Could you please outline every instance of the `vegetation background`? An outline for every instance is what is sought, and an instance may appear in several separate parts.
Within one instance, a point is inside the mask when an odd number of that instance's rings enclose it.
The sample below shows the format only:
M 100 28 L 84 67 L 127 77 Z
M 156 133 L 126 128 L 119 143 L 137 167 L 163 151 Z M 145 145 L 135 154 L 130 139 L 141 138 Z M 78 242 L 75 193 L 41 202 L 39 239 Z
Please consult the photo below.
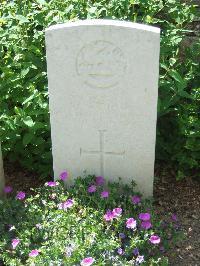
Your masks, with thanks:
M 161 28 L 160 76 L 159 85 L 158 116 L 156 159 L 173 165 L 179 179 L 189 174 L 193 175 L 198 172 L 200 163 L 200 41 L 197 32 L 192 28 L 199 15 L 197 7 L 190 3 L 186 4 L 179 0 L 69 0 L 65 1 L 59 0 L 8 0 L 0 2 L 0 136 L 3 143 L 3 151 L 5 158 L 12 162 L 17 161 L 25 168 L 38 172 L 41 177 L 51 173 L 52 169 L 51 143 L 49 117 L 47 80 L 44 35 L 44 29 L 53 24 L 62 23 L 72 20 L 83 19 L 104 18 L 125 20 L 157 26 Z M 188 46 L 185 42 L 185 36 L 196 35 L 194 42 Z

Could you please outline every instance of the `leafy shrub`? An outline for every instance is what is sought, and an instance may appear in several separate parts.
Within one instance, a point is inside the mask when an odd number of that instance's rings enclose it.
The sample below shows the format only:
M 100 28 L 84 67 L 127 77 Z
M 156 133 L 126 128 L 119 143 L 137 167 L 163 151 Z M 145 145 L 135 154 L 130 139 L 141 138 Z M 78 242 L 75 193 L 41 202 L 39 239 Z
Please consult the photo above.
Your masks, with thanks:
M 189 169 L 197 169 L 199 162 L 199 148 L 196 144 L 199 140 L 197 114 L 199 102 L 199 85 L 200 71 L 198 62 L 199 44 L 194 48 L 183 49 L 181 44 L 187 32 L 188 25 L 194 20 L 195 12 L 195 7 L 186 5 L 177 0 L 100 0 L 96 1 L 80 0 L 70 0 L 66 1 L 56 0 L 47 1 L 41 0 L 22 1 L 18 0 L 12 1 L 7 0 L 0 3 L 0 12 L 1 16 L 0 23 L 0 73 L 1 77 L 0 92 L 0 136 L 3 142 L 4 155 L 12 161 L 18 160 L 25 167 L 43 174 L 51 171 L 52 159 L 50 150 L 51 146 L 48 107 L 47 81 L 44 38 L 44 29 L 53 24 L 66 22 L 70 20 L 98 18 L 110 18 L 150 24 L 161 27 L 160 83 L 159 88 L 157 148 L 156 153 L 158 159 L 174 162 L 181 171 Z
M 93 265 L 168 265 L 165 252 L 174 242 L 179 233 L 177 230 L 177 218 L 174 214 L 164 217 L 160 220 L 149 200 L 143 200 L 139 194 L 134 191 L 134 182 L 131 186 L 123 185 L 119 182 L 112 183 L 108 183 L 105 189 L 104 181 L 103 177 L 87 176 L 77 178 L 74 185 L 66 190 L 63 185 L 63 181 L 48 182 L 42 187 L 33 191 L 32 196 L 28 196 L 22 191 L 17 193 L 15 198 L 13 194 L 0 202 L 0 263 L 7 265 L 79 265 L 82 260 L 89 257 L 91 261 L 95 260 Z M 10 186 L 5 188 L 7 195 L 12 194 Z M 90 264 L 84 264 L 83 261 L 81 265 L 92 265 Z

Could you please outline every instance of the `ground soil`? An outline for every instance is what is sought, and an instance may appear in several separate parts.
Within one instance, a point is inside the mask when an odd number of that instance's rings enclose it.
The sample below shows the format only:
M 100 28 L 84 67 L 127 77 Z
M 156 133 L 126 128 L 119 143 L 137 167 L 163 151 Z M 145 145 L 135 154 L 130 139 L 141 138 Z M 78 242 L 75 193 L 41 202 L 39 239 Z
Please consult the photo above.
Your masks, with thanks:
M 176 213 L 181 226 L 180 229 L 184 236 L 182 240 L 175 245 L 167 254 L 169 258 L 169 262 L 171 266 L 200 266 L 200 180 L 189 177 L 180 181 L 176 181 L 175 175 L 171 168 L 157 166 L 155 173 L 154 197 L 155 201 L 154 206 L 161 216 L 172 213 Z M 39 186 L 45 182 L 46 180 L 42 181 L 38 179 L 36 174 L 23 170 L 16 165 L 11 165 L 5 162 L 5 175 L 7 184 L 13 186 L 16 191 L 22 190 L 31 194 L 30 187 L 34 188 Z M 47 180 L 50 180 L 49 176 Z
M 180 181 L 176 181 L 175 175 L 173 171 L 169 168 L 163 169 L 161 171 L 159 166 L 155 173 L 156 175 L 154 189 L 155 206 L 163 216 L 167 213 L 176 213 L 180 224 L 180 229 L 183 234 L 183 240 L 179 242 L 176 246 L 172 248 L 168 254 L 170 265 L 175 266 L 200 266 L 200 180 L 190 177 Z

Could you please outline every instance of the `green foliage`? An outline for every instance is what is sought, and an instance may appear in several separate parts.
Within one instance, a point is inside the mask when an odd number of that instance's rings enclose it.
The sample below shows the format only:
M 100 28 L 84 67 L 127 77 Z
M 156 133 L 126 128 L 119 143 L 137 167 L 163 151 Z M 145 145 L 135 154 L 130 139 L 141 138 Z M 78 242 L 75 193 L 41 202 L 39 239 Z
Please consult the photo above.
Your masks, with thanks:
M 195 7 L 184 4 L 178 0 L 103 0 L 94 1 L 82 0 L 70 0 L 66 1 L 56 0 L 37 0 L 25 1 L 17 0 L 12 1 L 7 0 L 0 3 L 0 73 L 1 77 L 0 90 L 0 137 L 3 142 L 4 155 L 12 161 L 18 160 L 25 167 L 43 174 L 51 171 L 52 160 L 50 149 L 51 145 L 48 106 L 47 81 L 44 36 L 44 29 L 53 24 L 62 23 L 71 20 L 97 18 L 108 18 L 126 20 L 159 26 L 162 30 L 161 37 L 160 72 L 158 112 L 157 159 L 174 162 L 181 173 L 179 177 L 188 169 L 198 169 L 200 149 L 197 144 L 199 140 L 199 123 L 198 119 L 200 69 L 199 64 L 199 43 L 190 48 L 183 48 L 183 41 L 185 34 L 189 33 L 188 26 L 194 19 L 195 13 Z
M 23 265 L 36 265 L 40 266 L 59 265 L 80 265 L 80 262 L 86 257 L 92 257 L 96 260 L 93 265 L 140 265 L 135 262 L 139 259 L 137 251 L 134 256 L 133 250 L 137 248 L 140 256 L 144 256 L 144 263 L 141 265 L 158 265 L 163 266 L 168 265 L 168 260 L 165 256 L 165 252 L 169 247 L 173 247 L 175 241 L 180 234 L 176 229 L 177 225 L 176 219 L 173 220 L 170 216 L 165 216 L 160 219 L 157 213 L 153 208 L 150 201 L 141 199 L 139 196 L 140 202 L 134 204 L 131 199 L 133 195 L 139 195 L 138 193 L 134 193 L 134 182 L 131 186 L 123 185 L 120 182 L 110 183 L 106 186 L 109 193 L 109 198 L 103 198 L 100 196 L 104 186 L 96 186 L 97 190 L 93 193 L 88 193 L 88 188 L 91 184 L 95 184 L 94 176 L 87 176 L 83 178 L 77 178 L 73 187 L 65 189 L 62 181 L 54 182 L 55 186 L 48 186 L 48 182 L 44 186 L 34 191 L 32 196 L 29 196 L 22 200 L 16 199 L 14 193 L 3 201 L 0 201 L 0 264 L 16 266 Z M 141 229 L 141 217 L 139 220 L 139 214 L 148 212 L 152 226 L 150 229 Z M 123 212 L 108 222 L 105 220 L 104 215 L 108 209 L 113 209 L 115 208 L 121 208 Z M 131 229 L 126 227 L 126 221 L 130 218 L 135 219 L 137 224 L 135 228 Z M 160 243 L 151 243 L 149 238 L 153 235 L 157 235 L 160 239 Z M 60 203 L 66 202 L 66 200 L 70 200 L 71 205 L 64 209 L 60 208 Z M 28 256 L 32 250 L 38 250 L 39 254 L 35 257 Z M 12 242 L 13 239 L 18 239 L 18 245 L 13 247 Z M 123 250 L 123 256 L 118 253 L 119 247 Z

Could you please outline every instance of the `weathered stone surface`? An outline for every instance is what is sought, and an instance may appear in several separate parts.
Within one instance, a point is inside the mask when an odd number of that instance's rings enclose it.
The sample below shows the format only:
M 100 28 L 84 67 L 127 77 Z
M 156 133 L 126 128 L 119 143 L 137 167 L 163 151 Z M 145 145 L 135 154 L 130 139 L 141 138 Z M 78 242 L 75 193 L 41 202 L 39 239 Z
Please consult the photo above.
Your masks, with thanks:
M 102 175 L 111 180 L 121 177 L 125 183 L 135 179 L 139 188 L 147 196 L 151 196 L 153 189 L 154 155 L 155 146 L 158 82 L 159 56 L 159 28 L 128 22 L 105 20 L 87 20 L 53 26 L 46 30 L 48 76 L 50 103 L 51 127 L 53 157 L 55 178 L 58 178 L 60 172 L 67 168 L 70 172 L 72 177 L 76 177 L 82 174 L 84 170 L 91 174 Z

